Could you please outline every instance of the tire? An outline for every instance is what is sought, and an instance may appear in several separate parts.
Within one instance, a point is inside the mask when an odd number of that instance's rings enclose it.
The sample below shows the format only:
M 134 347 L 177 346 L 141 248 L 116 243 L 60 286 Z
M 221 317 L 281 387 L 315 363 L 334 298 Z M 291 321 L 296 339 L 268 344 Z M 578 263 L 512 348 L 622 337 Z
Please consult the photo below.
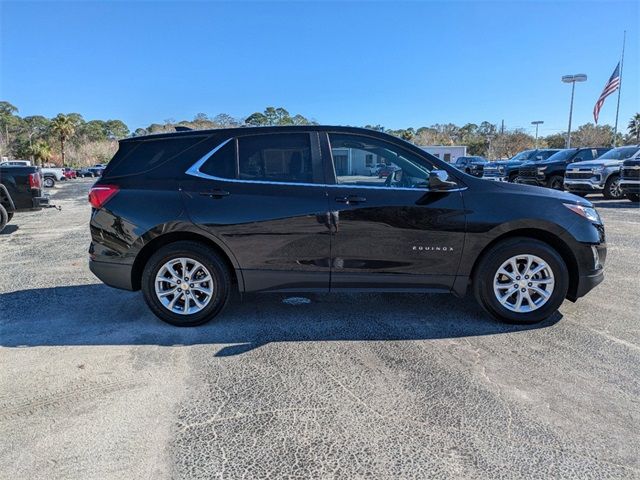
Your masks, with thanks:
M 554 175 L 549 178 L 547 185 L 548 187 L 549 188 L 562 191 L 564 187 L 564 177 L 559 175 Z
M 231 288 L 231 280 L 230 273 L 225 263 L 213 249 L 201 243 L 190 241 L 180 241 L 165 246 L 154 253 L 145 266 L 142 278 L 142 289 L 145 300 L 150 309 L 158 318 L 172 325 L 183 327 L 197 326 L 208 322 L 221 312 L 229 299 Z M 188 279 L 189 272 L 198 275 L 202 278 L 208 273 L 211 279 L 199 285 L 204 290 L 185 288 L 176 286 L 177 295 L 165 293 L 173 288 L 173 277 L 181 285 L 185 284 L 183 276 Z M 165 274 L 163 278 L 170 277 L 166 282 L 160 281 L 159 288 L 165 290 L 164 301 L 169 303 L 166 307 L 156 292 L 156 277 L 164 270 Z M 193 313 L 182 313 L 190 304 L 195 310 L 199 307 L 194 303 L 193 297 L 202 302 L 204 306 Z M 175 265 L 175 272 L 178 276 L 173 275 L 166 267 L 169 261 L 177 261 Z M 187 275 L 184 274 L 182 265 L 178 259 L 187 259 Z M 212 290 L 207 301 L 204 291 L 207 289 Z M 175 302 L 173 310 L 168 306 Z M 197 280 L 189 286 L 198 285 Z M 195 263 L 201 264 L 202 270 Z
M 627 199 L 631 201 L 632 202 L 636 203 L 640 202 L 640 194 L 634 193 L 628 193 L 630 194 L 626 194 Z
M 603 194 L 605 199 L 621 199 L 625 196 L 620 187 L 620 175 L 610 175 L 606 182 L 604 187 Z
M 55 185 L 55 179 L 52 177 L 48 176 L 43 179 L 43 186 L 47 188 L 53 188 Z
M 525 324 L 537 323 L 546 319 L 555 313 L 566 297 L 569 283 L 567 268 L 562 258 L 552 247 L 541 241 L 525 237 L 515 237 L 499 242 L 483 255 L 476 267 L 473 279 L 473 290 L 475 298 L 488 313 L 495 318 L 506 323 Z M 543 301 L 543 296 L 528 288 L 529 283 L 525 277 L 526 259 L 517 260 L 516 265 L 522 275 L 514 275 L 513 285 L 506 274 L 498 276 L 498 270 L 513 257 L 524 257 L 528 255 L 533 261 L 530 265 L 536 268 L 541 265 L 537 261 L 543 262 L 547 267 L 535 275 L 531 280 L 543 282 L 551 279 L 552 283 L 540 284 L 538 289 L 551 292 L 547 299 Z M 522 287 L 537 306 L 529 311 L 525 311 L 532 306 L 524 294 L 520 311 L 515 310 Z M 499 301 L 498 294 L 505 296 L 516 283 L 520 285 L 506 300 L 505 305 Z M 509 288 L 499 288 L 495 292 L 494 281 Z M 513 269 L 507 265 L 508 273 L 513 273 Z
M 4 206 L 0 204 L 0 232 L 2 232 L 6 226 L 9 220 L 9 215 Z

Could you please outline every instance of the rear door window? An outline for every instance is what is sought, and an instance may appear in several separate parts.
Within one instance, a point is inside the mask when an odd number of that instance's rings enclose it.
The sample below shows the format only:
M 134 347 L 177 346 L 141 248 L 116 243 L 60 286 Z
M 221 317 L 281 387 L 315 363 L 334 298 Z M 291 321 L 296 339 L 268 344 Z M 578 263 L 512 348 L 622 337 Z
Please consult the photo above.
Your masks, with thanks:
M 314 180 L 320 178 L 320 172 L 314 171 L 311 152 L 310 137 L 308 133 L 284 133 L 280 134 L 266 134 L 238 137 L 238 176 L 240 180 L 285 183 L 322 183 Z

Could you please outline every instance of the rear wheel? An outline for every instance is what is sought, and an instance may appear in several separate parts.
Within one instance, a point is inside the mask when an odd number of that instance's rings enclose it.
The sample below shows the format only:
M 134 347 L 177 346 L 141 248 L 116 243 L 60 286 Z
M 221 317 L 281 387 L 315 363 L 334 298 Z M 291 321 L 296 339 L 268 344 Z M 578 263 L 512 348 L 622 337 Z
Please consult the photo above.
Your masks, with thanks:
M 628 199 L 632 202 L 636 203 L 640 202 L 640 194 L 634 193 L 630 193 L 626 195 Z
M 53 188 L 55 185 L 55 181 L 53 177 L 48 176 L 43 179 L 43 183 L 44 187 L 49 188 Z
M 7 224 L 9 220 L 9 215 L 4 207 L 0 203 L 0 232 L 4 229 Z
M 564 182 L 564 177 L 559 175 L 554 175 L 549 178 L 548 183 L 548 188 L 554 189 L 557 190 L 563 190 Z
M 227 301 L 231 290 L 231 281 L 229 272 L 224 262 L 214 250 L 207 246 L 197 242 L 181 241 L 163 247 L 150 258 L 145 267 L 142 279 L 142 288 L 145 300 L 154 314 L 167 323 L 178 326 L 197 326 L 207 322 L 220 313 Z
M 620 199 L 624 197 L 624 194 L 621 188 L 619 175 L 611 175 L 606 181 L 604 189 L 603 194 L 606 199 Z
M 487 312 L 499 320 L 511 323 L 527 324 L 539 322 L 551 316 L 562 303 L 567 293 L 569 280 L 566 266 L 560 255 L 546 243 L 531 238 L 515 237 L 498 243 L 484 255 L 477 266 L 473 281 L 473 289 L 476 299 Z

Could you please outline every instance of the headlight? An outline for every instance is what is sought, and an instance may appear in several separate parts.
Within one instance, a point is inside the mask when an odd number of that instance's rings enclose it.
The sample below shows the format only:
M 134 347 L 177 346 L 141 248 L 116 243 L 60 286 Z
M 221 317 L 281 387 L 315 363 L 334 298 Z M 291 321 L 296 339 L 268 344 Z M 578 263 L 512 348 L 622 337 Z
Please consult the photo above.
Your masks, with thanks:
M 544 167 L 538 167 L 537 169 L 538 173 L 543 173 L 548 167 L 546 166 Z
M 593 207 L 586 207 L 582 205 L 574 204 L 566 204 L 562 204 L 575 213 L 592 222 L 597 223 L 602 223 L 598 213 Z
M 505 168 L 503 167 L 498 167 L 498 171 L 499 173 L 503 173 L 505 172 Z
M 604 169 L 604 165 L 600 165 L 602 166 L 597 166 L 592 168 L 591 171 L 592 173 L 596 174 L 601 173 Z

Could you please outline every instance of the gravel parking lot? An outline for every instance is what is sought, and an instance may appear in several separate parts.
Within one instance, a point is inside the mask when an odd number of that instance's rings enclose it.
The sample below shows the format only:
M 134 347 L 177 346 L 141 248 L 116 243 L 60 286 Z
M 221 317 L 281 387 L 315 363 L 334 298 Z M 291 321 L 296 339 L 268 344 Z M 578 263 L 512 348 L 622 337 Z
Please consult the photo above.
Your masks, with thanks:
M 606 223 L 609 247 L 606 281 L 575 305 L 567 301 L 556 318 L 532 327 L 505 326 L 487 318 L 471 297 L 461 300 L 449 295 L 309 295 L 310 303 L 284 302 L 286 295 L 249 296 L 233 301 L 219 321 L 195 329 L 180 329 L 163 324 L 149 312 L 140 294 L 115 290 L 100 284 L 87 267 L 89 207 L 85 197 L 92 180 L 84 179 L 57 186 L 51 197 L 63 209 L 17 215 L 0 237 L 0 477 L 9 479 L 202 478 L 523 478 L 640 478 L 640 299 L 640 211 L 629 202 L 593 199 Z

